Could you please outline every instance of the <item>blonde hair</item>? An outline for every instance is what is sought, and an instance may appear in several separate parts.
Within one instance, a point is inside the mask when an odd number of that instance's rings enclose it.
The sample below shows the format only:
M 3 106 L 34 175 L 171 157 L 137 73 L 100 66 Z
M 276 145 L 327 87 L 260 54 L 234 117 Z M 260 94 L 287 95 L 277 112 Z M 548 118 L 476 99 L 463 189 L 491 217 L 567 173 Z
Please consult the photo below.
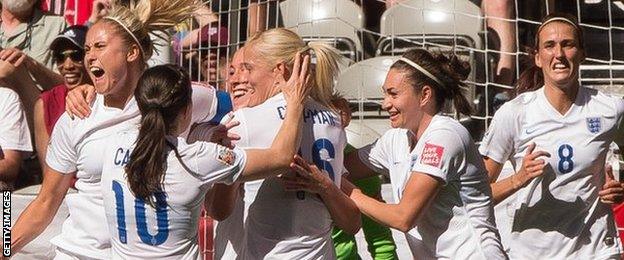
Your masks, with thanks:
M 316 58 L 316 65 L 312 79 L 314 86 L 310 93 L 311 97 L 316 101 L 329 108 L 336 109 L 332 103 L 332 97 L 334 93 L 334 81 L 337 76 L 339 71 L 338 66 L 340 56 L 334 48 L 326 44 L 317 42 L 311 42 L 306 45 L 304 41 L 295 32 L 282 28 L 277 28 L 261 32 L 252 36 L 248 41 L 246 46 L 251 46 L 258 56 L 270 65 L 273 66 L 283 62 L 291 69 L 293 65 L 295 56 L 298 52 L 303 52 L 311 50 Z
M 125 41 L 129 44 L 137 44 L 142 53 L 143 61 L 145 61 L 151 57 L 155 46 L 150 38 L 150 33 L 159 31 L 165 33 L 161 35 L 169 35 L 168 30 L 180 23 L 190 18 L 195 11 L 201 6 L 201 2 L 197 0 L 126 0 L 127 4 L 122 4 L 122 0 L 112 0 L 109 15 L 97 22 L 105 22 L 116 27 L 119 34 L 123 36 Z

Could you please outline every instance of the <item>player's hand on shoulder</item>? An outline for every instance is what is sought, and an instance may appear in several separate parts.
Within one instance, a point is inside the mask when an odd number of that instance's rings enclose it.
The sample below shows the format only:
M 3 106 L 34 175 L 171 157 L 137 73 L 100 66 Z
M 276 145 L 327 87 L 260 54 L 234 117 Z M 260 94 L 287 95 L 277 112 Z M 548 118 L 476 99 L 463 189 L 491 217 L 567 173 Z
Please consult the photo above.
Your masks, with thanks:
M 513 177 L 512 181 L 515 188 L 519 188 L 524 186 L 534 178 L 542 175 L 544 171 L 546 165 L 546 161 L 540 157 L 544 156 L 551 157 L 549 153 L 545 151 L 535 151 L 536 143 L 531 143 L 528 147 L 520 169 L 517 173 L 512 176 Z
M 225 146 L 229 148 L 234 148 L 236 141 L 241 139 L 241 137 L 230 130 L 239 125 L 239 121 L 234 120 L 233 113 L 228 114 L 228 119 L 222 124 L 217 125 L 214 130 L 213 134 L 211 136 L 210 141 Z
M 618 204 L 624 202 L 624 188 L 622 184 L 613 177 L 613 171 L 611 166 L 609 165 L 605 166 L 606 178 L 605 183 L 602 188 L 599 192 L 600 201 L 606 204 Z
M 315 165 L 306 161 L 298 155 L 295 155 L 294 160 L 291 164 L 291 169 L 295 172 L 289 172 L 280 176 L 280 179 L 285 189 L 289 191 L 306 191 L 312 193 L 322 194 L 328 191 L 330 186 L 334 185 L 327 172 L 321 170 Z
M 311 83 L 310 54 L 300 52 L 295 55 L 295 59 L 292 71 L 287 82 L 284 78 L 286 68 L 283 66 L 278 66 L 278 70 L 280 70 L 277 83 L 287 102 L 291 104 L 302 104 L 304 100 L 307 96 L 311 87 Z
M 76 116 L 83 119 L 89 116 L 91 112 L 90 106 L 95 99 L 95 87 L 89 84 L 85 84 L 78 86 L 68 92 L 66 98 L 66 111 L 72 119 Z

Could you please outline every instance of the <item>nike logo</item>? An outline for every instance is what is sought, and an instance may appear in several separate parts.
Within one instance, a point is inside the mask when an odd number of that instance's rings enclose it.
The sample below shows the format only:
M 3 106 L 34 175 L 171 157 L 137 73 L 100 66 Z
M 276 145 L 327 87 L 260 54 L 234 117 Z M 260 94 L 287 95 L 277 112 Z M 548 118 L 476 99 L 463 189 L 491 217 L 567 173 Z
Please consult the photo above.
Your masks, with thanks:
M 525 132 L 528 136 L 529 135 L 533 133 L 539 129 L 537 128 L 532 128 L 534 129 L 529 129 L 525 130 Z

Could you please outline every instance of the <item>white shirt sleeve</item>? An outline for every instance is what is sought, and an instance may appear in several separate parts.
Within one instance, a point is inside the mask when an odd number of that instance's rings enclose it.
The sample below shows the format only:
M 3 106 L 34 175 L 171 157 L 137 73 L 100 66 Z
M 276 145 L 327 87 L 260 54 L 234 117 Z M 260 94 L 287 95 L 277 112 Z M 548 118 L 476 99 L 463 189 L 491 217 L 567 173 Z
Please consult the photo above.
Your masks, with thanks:
M 387 173 L 391 159 L 390 154 L 392 150 L 393 130 L 390 130 L 377 140 L 375 142 L 358 149 L 358 156 L 361 162 L 368 167 L 376 172 L 381 173 Z
M 249 143 L 249 131 L 247 130 L 247 126 L 248 126 L 246 117 L 241 108 L 233 113 L 233 120 L 238 121 L 240 124 L 237 126 L 230 129 L 230 133 L 231 132 L 238 135 L 242 138 L 234 143 L 238 147 L 244 148 L 248 148 L 250 146 Z
M 482 155 L 491 159 L 501 164 L 503 164 L 509 159 L 512 154 L 514 146 L 514 136 L 516 133 L 516 116 L 513 110 L 516 109 L 509 104 L 505 104 L 496 112 L 489 127 L 482 140 L 479 151 Z
M 30 132 L 24 111 L 18 95 L 12 90 L 3 87 L 0 91 L 0 147 L 5 150 L 25 151 L 29 152 L 33 151 Z
M 223 91 L 219 91 L 210 86 L 195 82 L 192 83 L 193 89 L 192 100 L 193 104 L 192 113 L 192 123 L 202 123 L 209 122 L 218 124 L 224 116 L 232 110 L 232 103 L 229 94 Z
M 231 149 L 217 144 L 205 142 L 198 142 L 195 144 L 196 148 L 196 152 L 193 156 L 195 162 L 193 171 L 197 174 L 191 173 L 203 183 L 217 183 L 215 182 L 230 184 L 236 181 L 242 173 L 246 163 L 246 155 L 245 151 L 239 148 Z
M 47 151 L 46 160 L 47 165 L 54 170 L 65 174 L 74 173 L 77 169 L 77 154 L 72 143 L 73 134 L 72 133 L 71 120 L 67 114 L 63 114 L 56 123 L 51 135 Z
M 436 131 L 431 131 L 425 136 L 421 137 L 411 155 L 412 161 L 411 171 L 424 173 L 440 179 L 447 183 L 449 178 L 449 173 L 456 172 L 459 164 L 464 161 L 465 153 L 464 145 L 458 134 L 450 130 L 443 129 Z

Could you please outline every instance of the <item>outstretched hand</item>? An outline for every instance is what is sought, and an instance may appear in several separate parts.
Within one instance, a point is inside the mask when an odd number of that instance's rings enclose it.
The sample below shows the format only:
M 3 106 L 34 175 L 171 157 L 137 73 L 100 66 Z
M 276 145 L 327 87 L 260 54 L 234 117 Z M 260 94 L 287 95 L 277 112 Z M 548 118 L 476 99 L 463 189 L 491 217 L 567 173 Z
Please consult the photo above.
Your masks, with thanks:
M 307 97 L 311 87 L 310 62 L 310 55 L 298 52 L 295 56 L 292 73 L 290 75 L 288 81 L 285 80 L 283 70 L 278 77 L 278 84 L 282 93 L 283 93 L 287 103 L 294 104 L 302 104 L 306 97 Z M 278 68 L 284 69 L 284 66 L 278 66 Z

